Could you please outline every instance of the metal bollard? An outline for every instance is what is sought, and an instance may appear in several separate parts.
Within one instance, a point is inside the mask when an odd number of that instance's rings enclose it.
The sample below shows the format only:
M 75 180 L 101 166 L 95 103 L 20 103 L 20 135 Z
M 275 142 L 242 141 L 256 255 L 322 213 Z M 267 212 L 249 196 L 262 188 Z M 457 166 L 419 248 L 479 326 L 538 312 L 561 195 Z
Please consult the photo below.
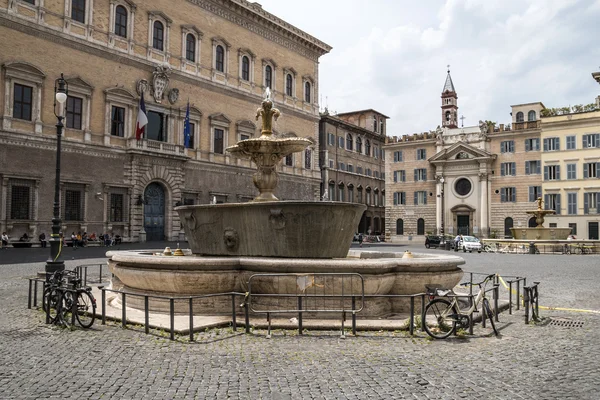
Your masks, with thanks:
M 298 316 L 298 329 L 299 335 L 302 335 L 303 333 L 303 328 L 302 309 L 302 298 L 300 295 L 298 298 L 298 311 L 299 309 Z
M 355 337 L 356 335 L 356 301 L 355 296 L 352 296 L 352 332 Z
M 234 293 L 233 292 L 231 296 L 232 304 L 232 327 L 235 333 L 236 329 L 237 331 L 236 309 L 236 304 L 235 300 L 236 294 Z
M 194 329 L 193 308 L 193 299 L 191 296 L 189 299 L 189 338 L 190 342 L 194 341 Z M 234 311 L 234 316 L 235 314 L 235 309 Z
M 174 298 L 170 298 L 170 340 L 174 340 L 174 324 L 175 326 L 174 317 Z
M 102 286 L 97 287 L 101 290 L 102 313 L 101 316 L 102 316 L 101 323 L 103 325 L 107 324 L 106 323 L 106 295 L 105 288 Z
M 409 330 L 411 337 L 414 333 L 414 317 L 415 305 L 414 296 L 411 296 L 410 299 L 410 315 L 409 324 L 410 322 Z
M 149 332 L 149 299 L 148 295 L 145 295 L 144 298 L 144 309 L 145 329 L 145 333 L 148 334 Z
M 125 293 L 121 293 L 122 297 L 122 328 L 126 328 L 126 295 Z
M 31 309 L 32 301 L 32 279 L 29 279 L 28 297 L 28 309 Z
M 530 297 L 529 288 L 525 287 L 523 288 L 524 290 L 523 296 L 525 311 L 525 323 L 528 324 L 529 322 L 529 303 Z

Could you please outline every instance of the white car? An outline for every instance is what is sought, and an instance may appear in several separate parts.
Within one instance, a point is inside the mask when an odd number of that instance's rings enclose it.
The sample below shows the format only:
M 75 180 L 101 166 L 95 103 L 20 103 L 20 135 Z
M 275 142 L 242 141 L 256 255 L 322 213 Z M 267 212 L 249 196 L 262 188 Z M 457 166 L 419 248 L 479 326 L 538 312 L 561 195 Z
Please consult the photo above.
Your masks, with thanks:
M 464 252 L 470 251 L 468 252 L 476 251 L 480 253 L 481 253 L 482 249 L 482 247 L 481 243 L 478 238 L 477 238 L 473 236 L 462 236 L 462 240 L 459 244 L 459 249 L 462 248 Z

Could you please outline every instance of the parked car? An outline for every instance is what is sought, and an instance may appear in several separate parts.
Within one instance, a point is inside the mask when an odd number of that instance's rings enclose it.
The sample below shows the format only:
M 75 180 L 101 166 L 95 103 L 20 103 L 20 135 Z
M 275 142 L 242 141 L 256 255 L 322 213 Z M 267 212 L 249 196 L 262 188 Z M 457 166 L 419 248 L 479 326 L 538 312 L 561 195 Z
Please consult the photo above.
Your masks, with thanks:
M 462 249 L 464 253 L 465 252 L 469 251 L 470 252 L 476 251 L 481 254 L 482 248 L 482 247 L 481 243 L 478 238 L 477 238 L 473 236 L 468 236 L 464 235 L 463 237 L 462 235 L 462 240 L 458 245 L 458 250 Z
M 444 239 L 440 236 L 432 235 L 427 235 L 425 241 L 425 247 L 427 248 L 434 247 L 436 248 L 441 246 Z

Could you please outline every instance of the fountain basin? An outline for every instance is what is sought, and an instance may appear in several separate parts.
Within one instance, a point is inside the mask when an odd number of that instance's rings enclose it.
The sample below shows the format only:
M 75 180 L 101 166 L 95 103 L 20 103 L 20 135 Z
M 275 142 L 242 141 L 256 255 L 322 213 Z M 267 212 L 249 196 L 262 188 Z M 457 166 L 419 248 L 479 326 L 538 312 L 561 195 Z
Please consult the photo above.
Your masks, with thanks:
M 135 251 L 109 252 L 109 269 L 114 275 L 112 282 L 113 289 L 121 289 L 131 293 L 151 295 L 180 297 L 233 292 L 247 292 L 249 278 L 255 274 L 297 274 L 334 273 L 359 273 L 364 279 L 364 295 L 395 295 L 423 293 L 427 284 L 435 284 L 445 287 L 454 287 L 463 276 L 463 271 L 458 267 L 466 262 L 461 257 L 448 255 L 415 254 L 413 259 L 401 259 L 402 254 L 364 251 L 350 251 L 347 258 L 325 260 L 315 259 L 252 257 L 204 257 L 192 255 L 190 251 L 183 257 L 153 255 L 149 252 Z M 366 299 L 363 315 L 382 316 L 407 311 L 410 298 L 382 298 Z M 293 278 L 289 281 L 282 280 L 256 280 L 252 287 L 253 294 L 292 294 L 297 292 Z M 231 297 L 212 297 L 195 300 L 194 309 L 203 314 L 231 313 Z M 151 299 L 150 311 L 169 312 L 169 300 Z M 330 294 L 339 292 L 341 286 L 336 277 L 327 280 L 327 287 L 318 289 Z M 127 306 L 144 309 L 144 297 L 128 296 Z M 188 301 L 175 302 L 176 311 L 184 313 L 188 311 Z M 291 299 L 290 308 L 294 308 L 296 299 Z M 350 287 L 345 287 L 347 294 Z
M 514 239 L 521 240 L 566 240 L 571 232 L 571 228 L 552 228 L 537 227 L 533 228 L 510 228 Z
M 244 256 L 300 258 L 346 258 L 354 234 L 366 206 L 361 204 L 332 202 L 290 201 L 273 201 L 271 202 L 257 202 L 183 206 L 175 208 L 183 224 L 192 253 L 209 256 Z

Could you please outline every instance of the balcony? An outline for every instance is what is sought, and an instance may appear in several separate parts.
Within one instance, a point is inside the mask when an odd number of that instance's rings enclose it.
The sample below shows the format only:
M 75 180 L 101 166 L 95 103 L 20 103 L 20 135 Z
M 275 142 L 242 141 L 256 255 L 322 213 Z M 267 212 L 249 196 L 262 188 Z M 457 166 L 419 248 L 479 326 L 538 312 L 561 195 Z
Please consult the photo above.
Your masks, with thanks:
M 156 153 L 167 154 L 172 155 L 185 156 L 185 151 L 183 146 L 169 143 L 165 142 L 143 139 L 139 140 L 133 138 L 128 140 L 128 149 L 132 149 L 151 152 Z
M 526 122 L 516 122 L 514 125 L 514 130 L 538 129 L 540 128 L 540 121 L 528 121 Z

